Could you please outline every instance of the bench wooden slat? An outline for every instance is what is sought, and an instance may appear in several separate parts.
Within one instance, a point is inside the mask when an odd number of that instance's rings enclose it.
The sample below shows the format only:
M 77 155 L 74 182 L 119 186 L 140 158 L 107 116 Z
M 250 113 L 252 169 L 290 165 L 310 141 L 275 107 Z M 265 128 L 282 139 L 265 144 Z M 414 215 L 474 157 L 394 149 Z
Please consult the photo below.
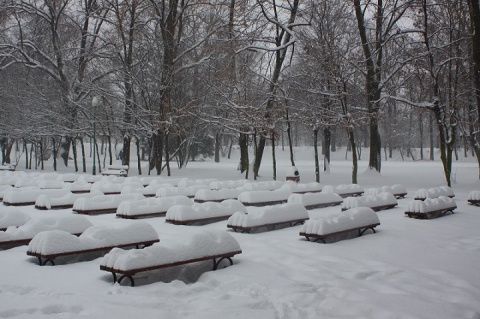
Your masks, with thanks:
M 0 247 L 4 246 L 8 247 L 12 246 L 11 247 L 24 245 L 28 245 L 33 238 L 29 238 L 27 239 L 22 239 L 16 240 L 4 241 L 0 242 Z M 74 233 L 76 234 L 72 234 L 72 235 L 79 236 L 83 233 Z
M 391 204 L 387 205 L 382 205 L 380 206 L 368 207 L 375 211 L 377 211 L 389 209 L 393 208 L 398 205 L 396 204 Z M 345 211 L 349 209 L 350 208 L 342 208 L 342 211 Z
M 250 206 L 259 207 L 275 205 L 287 203 L 287 200 L 278 200 L 278 201 L 260 202 L 243 202 L 241 203 L 245 206 Z
M 231 215 L 231 214 L 227 215 L 219 216 L 212 217 L 195 219 L 185 220 L 180 220 L 166 219 L 165 221 L 172 224 L 177 225 L 186 225 L 199 223 L 204 224 L 211 223 L 228 219 Z
M 322 203 L 310 205 L 305 206 L 305 209 L 310 210 L 319 208 L 323 208 L 332 206 L 336 206 L 342 204 L 343 201 L 336 201 L 334 202 Z
M 162 212 L 149 213 L 137 214 L 130 215 L 126 214 L 118 214 L 117 212 L 116 217 L 117 217 L 125 219 L 136 219 L 154 217 L 162 217 L 166 215 L 166 211 Z
M 432 217 L 437 216 L 444 215 L 449 212 L 453 214 L 454 214 L 453 210 L 457 208 L 456 206 L 446 208 L 423 213 L 421 212 L 412 212 L 406 211 L 405 214 L 406 215 L 411 218 L 411 217 L 415 217 L 419 219 L 429 219 Z
M 479 206 L 480 208 L 480 200 L 477 200 L 469 199 L 468 202 L 470 205 Z
M 258 225 L 245 227 L 241 226 L 229 225 L 227 225 L 227 227 L 233 229 L 234 231 L 249 232 L 253 230 L 265 227 L 273 227 L 279 225 L 287 224 L 294 225 L 298 224 L 302 224 L 309 218 L 304 218 L 306 219 L 300 219 L 271 223 Z

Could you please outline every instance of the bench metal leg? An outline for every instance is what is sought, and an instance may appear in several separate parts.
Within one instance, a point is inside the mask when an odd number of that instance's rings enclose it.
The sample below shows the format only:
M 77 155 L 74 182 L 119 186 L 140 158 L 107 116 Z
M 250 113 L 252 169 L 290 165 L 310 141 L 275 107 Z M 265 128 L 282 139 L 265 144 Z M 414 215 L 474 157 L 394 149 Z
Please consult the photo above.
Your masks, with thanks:
M 232 261 L 231 257 L 223 257 L 219 259 L 218 258 L 218 262 L 214 257 L 213 262 L 213 270 L 217 270 L 220 263 L 224 260 L 228 260 L 230 263 L 230 265 L 233 265 L 233 261 Z
M 131 286 L 133 287 L 134 285 L 134 280 L 132 276 L 130 275 L 122 275 L 118 280 L 119 285 L 124 278 L 128 278 L 130 281 Z

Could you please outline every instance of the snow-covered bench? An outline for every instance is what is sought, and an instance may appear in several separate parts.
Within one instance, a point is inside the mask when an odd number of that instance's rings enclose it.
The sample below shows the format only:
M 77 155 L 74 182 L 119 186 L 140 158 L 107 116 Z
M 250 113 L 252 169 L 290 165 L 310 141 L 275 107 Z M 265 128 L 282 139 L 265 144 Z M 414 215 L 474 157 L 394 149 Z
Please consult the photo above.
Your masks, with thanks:
M 323 187 L 323 185 L 319 183 L 315 182 L 303 184 L 290 181 L 291 182 L 285 182 L 285 184 L 279 189 L 283 189 L 288 191 L 292 193 L 300 194 L 311 193 L 318 193 L 322 191 Z
M 237 212 L 228 219 L 227 226 L 235 231 L 248 232 L 262 228 L 273 229 L 278 225 L 284 225 L 288 224 L 291 226 L 304 223 L 309 217 L 308 213 L 304 206 L 298 203 L 288 203 L 284 204 L 272 206 L 249 208 L 248 213 L 244 212 Z
M 16 170 L 16 166 L 18 165 L 15 164 L 2 164 L 4 165 L 0 165 L 0 171 L 14 171 Z
M 281 204 L 286 203 L 291 193 L 287 190 L 282 189 L 270 190 L 245 191 L 239 194 L 238 199 L 243 204 L 246 206 L 264 206 Z
M 278 189 L 279 189 L 286 183 L 283 181 L 261 181 L 259 182 L 249 182 L 240 187 L 242 191 L 272 191 Z
M 4 232 L 0 232 L 0 247 L 10 247 L 28 244 L 35 235 L 43 231 L 54 230 L 63 230 L 75 235 L 80 235 L 88 228 L 93 225 L 83 216 L 73 215 L 61 216 L 53 218 L 48 217 L 44 217 L 40 219 L 33 218 L 29 220 L 24 224 L 18 227 L 10 226 Z
M 78 237 L 61 230 L 55 230 L 42 232 L 38 234 L 30 241 L 26 255 L 37 257 L 40 266 L 49 263 L 54 266 L 56 257 L 85 255 L 91 253 L 107 252 L 116 247 L 130 247 L 143 248 L 160 241 L 157 233 L 150 224 L 143 222 L 131 222 L 126 224 L 111 226 L 93 226 L 88 228 Z
M 424 200 L 428 198 L 432 199 L 437 198 L 441 196 L 444 196 L 452 198 L 456 196 L 455 195 L 453 191 L 450 187 L 446 186 L 441 186 L 439 187 L 435 187 L 427 189 L 420 189 L 416 191 L 414 198 L 416 200 Z
M 480 191 L 471 191 L 468 196 L 468 200 L 467 198 L 468 203 L 472 205 L 479 206 L 480 208 Z
M 368 207 L 374 210 L 374 211 L 378 211 L 392 208 L 398 205 L 397 200 L 395 196 L 391 193 L 387 192 L 384 192 L 377 195 L 370 195 L 358 197 L 349 197 L 344 200 L 342 206 L 343 211 L 353 208 L 360 207 Z
M 231 189 L 239 188 L 244 186 L 245 184 L 249 183 L 249 181 L 245 179 L 240 179 L 242 180 L 221 181 L 214 181 L 209 184 L 209 188 L 212 190 L 218 190 L 226 188 Z
M 372 188 L 366 189 L 364 194 L 367 195 L 377 195 L 384 192 L 388 192 L 393 194 L 397 199 L 403 198 L 407 195 L 407 191 L 405 187 L 399 184 L 394 184 L 396 185 L 388 186 L 383 186 L 379 188 Z
M 124 201 L 137 200 L 145 198 L 142 194 L 134 193 L 128 193 L 130 194 L 108 195 L 103 195 L 95 196 L 91 198 L 80 198 L 75 201 L 72 210 L 77 213 L 81 214 L 94 215 L 101 214 L 116 213 L 118 206 Z
M 119 248 L 115 248 L 103 257 L 100 267 L 101 270 L 111 272 L 113 276 L 113 281 L 121 283 L 124 278 L 128 278 L 132 287 L 135 283 L 133 277 L 138 273 L 187 264 L 203 261 L 213 260 L 213 270 L 217 269 L 223 260 L 227 260 L 233 265 L 232 257 L 243 252 L 242 251 L 239 244 L 232 236 L 225 231 L 217 230 L 209 230 L 194 235 L 184 243 L 176 244 L 169 244 L 164 241 L 145 248 L 141 250 L 132 250 L 126 251 Z
M 93 185 L 92 183 L 86 183 L 88 182 L 81 180 L 77 180 L 79 181 L 74 181 L 69 183 L 67 182 L 64 183 L 68 183 L 66 188 L 70 190 L 70 192 L 77 194 L 78 193 L 88 193 L 90 192 Z
M 201 189 L 197 191 L 194 197 L 194 201 L 198 203 L 211 202 L 221 202 L 228 199 L 237 199 L 239 195 L 242 191 L 238 189 L 225 188 L 217 190 L 205 189 Z
M 18 227 L 25 224 L 30 218 L 27 214 L 23 213 L 16 208 L 10 207 L 4 207 L 0 206 L 0 231 L 5 231 L 8 227 L 13 226 Z
M 104 176 L 115 176 L 126 177 L 128 176 L 129 166 L 127 165 L 109 165 L 103 170 L 101 174 Z
M 198 191 L 202 189 L 208 189 L 208 186 L 201 184 L 203 185 L 194 185 L 186 187 L 163 187 L 158 189 L 155 196 L 158 197 L 163 197 L 178 196 L 183 195 L 188 197 L 193 198 L 197 192 Z
M 6 193 L 3 198 L 4 205 L 11 206 L 19 206 L 34 205 L 38 197 L 42 195 L 46 195 L 52 197 L 61 197 L 70 192 L 65 189 L 42 189 L 30 187 L 24 188 L 13 188 Z
M 155 198 L 148 198 L 131 201 L 125 201 L 120 204 L 116 211 L 116 216 L 120 218 L 131 219 L 150 217 L 165 216 L 169 208 L 175 205 L 193 205 L 193 201 L 189 198 L 183 195 L 178 196 Z
M 360 236 L 370 229 L 375 233 L 375 227 L 381 224 L 376 213 L 371 208 L 365 207 L 359 207 L 333 214 L 321 219 L 309 220 L 303 225 L 299 234 L 309 240 L 315 241 L 320 240 L 325 244 L 330 237 L 334 241 L 344 238 L 350 234 L 357 234 Z
M 339 205 L 343 202 L 343 198 L 339 195 L 334 193 L 325 193 L 322 192 L 318 193 L 293 194 L 291 194 L 288 199 L 288 203 L 297 203 L 302 205 L 308 210 L 326 207 Z
M 452 198 L 445 196 L 441 196 L 437 198 L 427 198 L 424 200 L 415 200 L 410 203 L 407 207 L 405 214 L 409 217 L 413 217 L 421 219 L 429 219 L 429 218 L 442 216 L 449 212 L 453 214 L 453 210 L 457 208 L 456 202 Z
M 168 222 L 177 225 L 202 224 L 210 223 L 227 219 L 233 214 L 238 211 L 245 212 L 247 211 L 244 205 L 237 200 L 230 199 L 219 203 L 212 202 L 198 203 L 189 206 L 183 205 L 175 205 L 168 209 L 166 216 L 166 222 Z
M 46 195 L 41 195 L 36 199 L 35 206 L 36 209 L 44 210 L 57 209 L 63 209 L 72 208 L 76 200 L 80 198 L 91 198 L 95 196 L 99 196 L 104 195 L 100 192 L 86 193 L 75 193 L 69 192 L 63 196 L 59 197 L 53 197 Z
M 335 193 L 339 195 L 343 198 L 349 197 L 358 196 L 362 195 L 364 193 L 364 189 L 360 186 L 357 184 L 342 184 L 336 186 L 326 185 L 323 187 L 322 192 L 327 193 Z
M 10 185 L 0 185 L 0 201 L 4 201 L 3 200 L 4 195 L 12 189 L 14 188 Z

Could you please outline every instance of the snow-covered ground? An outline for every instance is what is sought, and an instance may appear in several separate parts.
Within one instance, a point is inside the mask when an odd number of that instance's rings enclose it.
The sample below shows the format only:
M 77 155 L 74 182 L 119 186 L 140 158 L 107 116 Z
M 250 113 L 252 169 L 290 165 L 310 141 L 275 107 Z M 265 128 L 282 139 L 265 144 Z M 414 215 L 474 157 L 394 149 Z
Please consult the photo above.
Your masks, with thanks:
M 408 192 L 405 199 L 399 199 L 395 208 L 376 213 L 381 223 L 376 229 L 377 233 L 368 232 L 360 237 L 328 244 L 309 242 L 298 234 L 302 226 L 289 227 L 274 231 L 245 234 L 227 230 L 227 220 L 201 226 L 181 226 L 165 223 L 165 217 L 142 219 L 156 230 L 164 247 L 176 247 L 195 237 L 200 229 L 226 231 L 235 238 L 243 252 L 233 258 L 234 265 L 211 272 L 211 261 L 138 275 L 135 279 L 136 287 L 113 284 L 111 275 L 99 269 L 102 258 L 79 262 L 68 262 L 54 266 L 38 266 L 36 258 L 27 256 L 27 245 L 0 251 L 0 318 L 101 318 L 105 319 L 158 318 L 209 318 L 300 318 L 304 319 L 333 318 L 480 318 L 480 207 L 468 205 L 467 199 L 470 192 L 480 190 L 476 160 L 469 158 L 454 163 L 452 187 L 457 208 L 454 213 L 430 220 L 419 220 L 406 217 L 404 213 L 417 191 L 445 185 L 441 164 L 437 161 L 404 162 L 391 160 L 382 162 L 382 174 L 368 171 L 366 160 L 359 163 L 359 184 L 363 189 L 402 184 Z M 229 185 L 242 178 L 237 170 L 238 157 L 231 160 L 191 162 L 182 171 L 172 167 L 172 184 L 178 184 L 178 179 L 226 181 Z M 329 173 L 321 174 L 322 185 L 351 184 L 351 162 L 344 160 L 345 150 L 334 153 Z M 296 153 L 296 164 L 303 183 L 315 182 L 312 149 L 299 149 Z M 71 209 L 40 211 L 31 206 L 15 207 L 32 219 L 73 215 Z M 84 216 L 94 225 L 117 225 L 134 221 L 116 218 L 114 214 Z M 277 149 L 277 175 L 280 182 L 290 167 L 288 152 Z M 307 211 L 311 219 L 328 216 L 341 210 L 340 205 Z M 259 180 L 266 182 L 272 180 L 271 163 L 266 150 Z M 0 172 L 0 184 L 12 178 Z M 129 175 L 136 176 L 136 163 L 132 163 Z M 24 165 L 20 162 L 15 173 L 20 176 Z M 61 168 L 63 173 L 71 173 L 71 168 Z M 162 175 L 162 184 L 169 181 Z M 40 175 L 55 174 L 35 172 Z

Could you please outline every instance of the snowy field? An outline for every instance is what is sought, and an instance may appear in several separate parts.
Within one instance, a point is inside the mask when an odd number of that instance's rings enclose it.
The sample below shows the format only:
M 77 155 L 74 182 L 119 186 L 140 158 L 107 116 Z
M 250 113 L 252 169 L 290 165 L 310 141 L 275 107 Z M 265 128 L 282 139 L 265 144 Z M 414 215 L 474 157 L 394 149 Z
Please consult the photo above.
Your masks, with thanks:
M 183 226 L 166 223 L 165 217 L 143 218 L 156 230 L 162 244 L 175 246 L 203 229 L 212 229 L 226 231 L 237 240 L 243 252 L 233 258 L 234 265 L 212 272 L 210 261 L 136 275 L 135 286 L 113 284 L 111 274 L 99 270 L 102 257 L 60 259 L 56 266 L 38 266 L 36 258 L 26 255 L 27 245 L 0 251 L 0 318 L 87 318 L 118 319 L 145 318 L 209 318 L 293 318 L 311 319 L 326 318 L 463 318 L 480 319 L 480 207 L 468 205 L 467 198 L 470 192 L 480 190 L 476 160 L 471 157 L 454 163 L 453 173 L 456 213 L 429 220 L 406 218 L 404 212 L 418 189 L 445 185 L 441 162 L 383 160 L 381 175 L 367 170 L 367 161 L 359 162 L 359 183 L 364 189 L 401 184 L 409 191 L 395 208 L 377 212 L 381 224 L 376 228 L 377 233 L 368 232 L 361 237 L 326 244 L 307 241 L 299 235 L 300 225 L 276 230 L 249 234 L 227 230 L 227 220 L 201 226 Z M 242 178 L 236 169 L 238 157 L 215 164 L 210 158 L 203 162 L 191 162 L 184 170 L 172 169 L 172 178 L 207 179 L 234 181 Z M 321 175 L 322 185 L 351 184 L 351 162 L 344 159 L 343 150 L 335 153 L 329 172 Z M 314 182 L 313 149 L 299 149 L 295 155 L 302 183 Z M 39 210 L 30 205 L 17 208 L 31 218 L 52 217 L 73 214 L 71 209 Z M 94 225 L 122 225 L 133 221 L 116 218 L 114 213 L 85 217 Z M 288 152 L 277 149 L 277 180 L 285 180 L 285 172 L 289 171 Z M 341 205 L 307 211 L 312 219 L 340 212 Z M 271 160 L 265 156 L 259 181 L 271 181 Z M 8 173 L 0 173 L 0 179 L 6 178 Z M 16 171 L 23 171 L 21 162 Z M 132 167 L 129 176 L 136 175 Z

